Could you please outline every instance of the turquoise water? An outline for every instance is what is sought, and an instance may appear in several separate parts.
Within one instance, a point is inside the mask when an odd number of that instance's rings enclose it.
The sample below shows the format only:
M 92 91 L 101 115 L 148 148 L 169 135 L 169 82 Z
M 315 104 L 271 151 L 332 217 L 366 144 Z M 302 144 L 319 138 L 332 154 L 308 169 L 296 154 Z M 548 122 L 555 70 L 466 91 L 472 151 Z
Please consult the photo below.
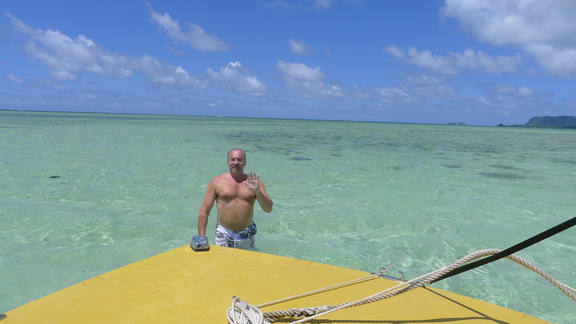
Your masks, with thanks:
M 133 115 L 15 112 L 0 111 L 0 198 L 0 313 L 72 284 L 132 262 L 187 244 L 196 230 L 197 213 L 207 183 L 213 176 L 227 171 L 226 152 L 233 147 L 243 147 L 248 153 L 248 170 L 258 171 L 276 205 L 272 214 L 258 210 L 254 218 L 259 227 L 257 242 L 259 251 L 370 271 L 395 263 L 425 242 L 430 241 L 390 270 L 391 276 L 401 269 L 409 279 L 444 266 L 472 252 L 487 248 L 506 248 L 576 215 L 576 130 L 564 130 L 378 123 Z M 574 323 L 574 302 L 542 278 L 509 261 L 503 260 L 434 284 L 435 287 L 482 299 L 557 323 Z M 518 253 L 564 283 L 576 287 L 576 227 Z M 211 215 L 209 228 L 215 227 L 215 216 Z

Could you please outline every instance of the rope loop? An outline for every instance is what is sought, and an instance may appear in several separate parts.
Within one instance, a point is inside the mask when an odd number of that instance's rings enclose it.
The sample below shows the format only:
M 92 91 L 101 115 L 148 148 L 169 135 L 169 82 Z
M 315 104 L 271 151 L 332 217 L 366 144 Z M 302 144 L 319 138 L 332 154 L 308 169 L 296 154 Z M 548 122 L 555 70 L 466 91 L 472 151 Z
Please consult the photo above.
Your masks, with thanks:
M 231 306 L 227 312 L 227 318 L 229 323 L 240 324 L 270 324 L 270 322 L 264 319 L 262 311 L 256 307 L 250 305 L 245 301 L 241 301 L 238 297 L 234 296 L 233 301 Z

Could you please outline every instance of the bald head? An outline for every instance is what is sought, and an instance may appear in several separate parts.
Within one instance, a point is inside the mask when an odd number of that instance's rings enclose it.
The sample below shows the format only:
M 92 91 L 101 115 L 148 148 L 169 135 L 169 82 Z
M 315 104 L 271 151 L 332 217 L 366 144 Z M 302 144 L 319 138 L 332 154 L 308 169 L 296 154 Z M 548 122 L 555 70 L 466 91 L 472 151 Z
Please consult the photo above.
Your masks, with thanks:
M 235 148 L 228 151 L 227 156 L 227 160 L 230 156 L 230 152 L 231 153 L 234 151 L 238 151 L 242 152 L 243 158 L 246 159 L 246 154 L 244 150 L 239 148 Z

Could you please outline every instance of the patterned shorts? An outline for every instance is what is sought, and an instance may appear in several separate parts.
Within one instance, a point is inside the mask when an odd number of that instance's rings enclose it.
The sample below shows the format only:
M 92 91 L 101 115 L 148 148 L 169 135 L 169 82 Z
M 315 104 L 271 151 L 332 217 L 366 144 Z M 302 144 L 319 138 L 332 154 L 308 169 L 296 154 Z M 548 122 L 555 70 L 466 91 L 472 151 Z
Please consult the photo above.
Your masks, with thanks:
M 257 232 L 257 227 L 255 223 L 251 224 L 242 230 L 238 231 L 233 231 L 226 228 L 218 224 L 216 228 L 215 237 L 215 242 L 217 246 L 232 247 L 242 249 L 255 249 L 255 236 Z

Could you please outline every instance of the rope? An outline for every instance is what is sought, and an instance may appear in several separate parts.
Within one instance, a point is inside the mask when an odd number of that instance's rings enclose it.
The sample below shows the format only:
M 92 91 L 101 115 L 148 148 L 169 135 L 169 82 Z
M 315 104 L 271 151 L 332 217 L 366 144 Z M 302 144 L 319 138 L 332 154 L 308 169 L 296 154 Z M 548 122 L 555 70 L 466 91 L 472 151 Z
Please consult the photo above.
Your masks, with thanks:
M 435 281 L 449 273 L 464 264 L 474 261 L 483 257 L 500 253 L 503 250 L 493 249 L 488 249 L 475 252 L 468 255 L 449 266 L 437 270 L 406 282 L 401 283 L 391 288 L 359 300 L 332 306 L 323 306 L 285 310 L 283 311 L 274 311 L 263 313 L 256 307 L 250 305 L 245 302 L 241 302 L 236 296 L 227 314 L 230 324 L 250 323 L 257 324 L 265 324 L 272 323 L 279 319 L 287 317 L 297 318 L 301 319 L 291 323 L 293 324 L 302 323 L 338 310 L 367 304 L 389 298 L 418 288 Z M 570 298 L 576 301 L 576 296 L 574 293 L 576 290 L 554 279 L 549 275 L 531 263 L 513 254 L 505 257 L 539 274 L 558 288 Z M 266 306 L 277 302 L 261 304 Z M 312 293 L 307 293 L 295 296 L 309 295 Z M 282 302 L 291 299 L 289 298 L 281 299 Z M 357 281 L 366 278 L 361 278 L 353 281 Z M 340 285 L 331 286 L 331 287 L 342 286 Z
M 227 318 L 229 323 L 246 324 L 269 324 L 270 322 L 263 320 L 263 314 L 261 310 L 256 307 L 249 305 L 246 301 L 242 302 L 238 297 L 234 296 L 233 301 L 231 306 L 227 312 Z
M 346 282 L 326 287 L 296 295 L 284 298 L 269 302 L 257 305 L 256 307 L 261 308 L 283 302 L 300 298 L 319 293 L 329 290 L 338 288 L 344 286 L 350 285 L 354 283 L 370 279 L 376 277 L 380 277 L 382 273 L 375 273 L 368 276 L 356 279 Z
M 511 255 L 519 251 L 557 234 L 576 225 L 576 217 L 573 218 L 553 227 L 538 234 L 494 255 L 474 263 L 466 265 L 449 274 L 448 274 L 437 279 L 434 281 L 439 281 L 458 274 L 475 268 Z
M 395 262 L 390 266 L 386 268 L 382 268 L 383 272 L 385 272 L 389 270 L 405 259 L 409 257 L 415 253 L 420 249 L 426 245 L 431 241 L 435 239 L 440 235 L 445 232 L 454 225 L 457 221 L 454 221 L 453 223 L 446 227 L 441 231 L 437 232 L 435 235 L 419 246 L 415 249 L 410 252 L 406 255 Z
M 394 263 L 390 266 L 386 268 L 381 268 L 379 272 L 371 274 L 371 275 L 357 279 L 323 288 L 300 294 L 288 297 L 265 303 L 257 305 L 256 307 L 261 308 L 272 305 L 291 300 L 308 296 L 344 286 L 376 277 L 381 277 L 383 273 L 387 271 L 402 261 L 416 252 L 441 234 L 448 230 L 453 224 L 451 224 L 445 228 L 441 231 L 437 232 L 434 236 L 406 255 Z

